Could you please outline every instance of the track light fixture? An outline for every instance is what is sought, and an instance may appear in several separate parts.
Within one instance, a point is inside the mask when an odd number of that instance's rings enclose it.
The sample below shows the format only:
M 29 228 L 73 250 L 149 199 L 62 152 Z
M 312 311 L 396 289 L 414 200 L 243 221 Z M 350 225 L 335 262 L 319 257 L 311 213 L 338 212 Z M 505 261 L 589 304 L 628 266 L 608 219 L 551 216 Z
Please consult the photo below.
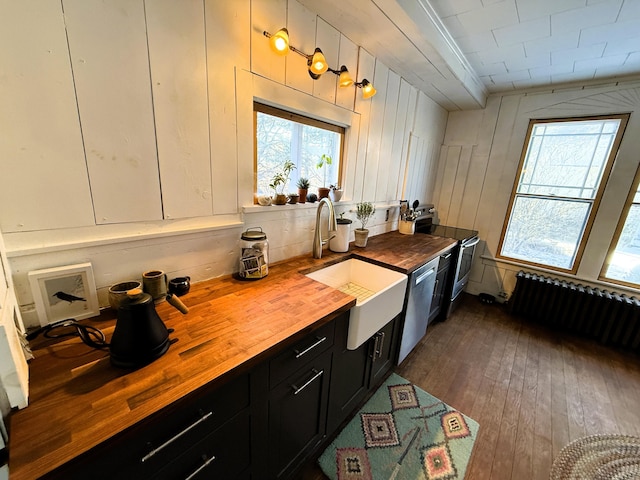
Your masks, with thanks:
M 286 28 L 282 28 L 272 35 L 267 35 L 270 39 L 270 46 L 272 50 L 278 55 L 285 56 L 288 52 L 290 47 L 289 44 L 289 39 L 288 32 Z M 268 33 L 264 31 L 265 35 Z
M 356 82 L 352 79 L 346 66 L 342 65 L 340 69 L 336 70 L 329 68 L 329 71 L 339 76 L 338 83 L 340 87 L 347 87 L 351 86 Z
M 316 47 L 313 54 L 307 54 L 290 45 L 288 32 L 286 28 L 282 28 L 273 34 L 263 30 L 263 35 L 269 39 L 270 43 L 270 48 L 277 54 L 283 56 L 287 55 L 290 50 L 306 58 L 307 60 L 308 72 L 312 79 L 317 80 L 325 73 L 329 71 L 339 77 L 338 82 L 339 86 L 344 88 L 354 85 L 363 90 L 363 98 L 367 99 L 372 97 L 376 94 L 376 90 L 370 82 L 366 78 L 361 82 L 355 82 L 350 75 L 346 66 L 342 65 L 339 70 L 330 68 L 321 49 Z
M 373 86 L 367 79 L 363 79 L 363 81 L 358 83 L 355 83 L 356 87 L 361 88 L 362 88 L 363 92 L 363 98 L 366 99 L 373 97 L 377 92 L 377 91 Z

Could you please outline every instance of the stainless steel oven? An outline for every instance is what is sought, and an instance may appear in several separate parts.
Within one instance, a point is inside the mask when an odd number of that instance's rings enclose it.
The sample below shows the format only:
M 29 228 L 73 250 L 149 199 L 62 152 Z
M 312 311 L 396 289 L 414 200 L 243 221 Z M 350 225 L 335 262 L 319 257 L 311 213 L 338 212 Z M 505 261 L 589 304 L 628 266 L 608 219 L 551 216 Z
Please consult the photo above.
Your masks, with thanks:
M 469 279 L 475 248 L 479 241 L 478 232 L 474 230 L 435 224 L 433 223 L 434 211 L 433 205 L 424 204 L 419 206 L 415 209 L 420 212 L 416 222 L 415 232 L 457 239 L 458 243 L 452 252 L 454 256 L 450 269 L 451 274 L 447 278 L 444 295 L 445 300 L 441 311 L 445 312 L 439 317 L 445 320 L 458 304 L 461 298 L 461 294 Z

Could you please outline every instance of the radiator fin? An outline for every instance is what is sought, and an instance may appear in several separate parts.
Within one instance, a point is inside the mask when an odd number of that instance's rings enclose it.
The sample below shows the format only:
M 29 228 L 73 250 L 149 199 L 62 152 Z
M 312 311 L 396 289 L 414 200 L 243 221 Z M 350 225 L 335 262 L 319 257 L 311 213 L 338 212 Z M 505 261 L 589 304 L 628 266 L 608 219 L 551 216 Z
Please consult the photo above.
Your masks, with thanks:
M 520 271 L 516 276 L 516 285 L 509 302 L 511 313 L 562 330 L 596 339 L 602 343 L 633 350 L 640 353 L 640 301 L 633 297 L 528 272 Z

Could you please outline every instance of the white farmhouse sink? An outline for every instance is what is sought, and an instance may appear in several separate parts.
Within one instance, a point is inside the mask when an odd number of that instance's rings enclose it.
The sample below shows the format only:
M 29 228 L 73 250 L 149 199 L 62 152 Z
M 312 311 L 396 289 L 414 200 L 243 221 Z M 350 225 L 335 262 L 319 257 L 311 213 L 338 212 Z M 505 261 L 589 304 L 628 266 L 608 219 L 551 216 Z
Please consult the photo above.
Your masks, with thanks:
M 305 275 L 312 279 L 351 295 L 357 298 L 356 306 L 350 310 L 349 328 L 347 343 L 347 349 L 355 350 L 402 311 L 407 283 L 407 275 L 356 259 L 349 259 Z

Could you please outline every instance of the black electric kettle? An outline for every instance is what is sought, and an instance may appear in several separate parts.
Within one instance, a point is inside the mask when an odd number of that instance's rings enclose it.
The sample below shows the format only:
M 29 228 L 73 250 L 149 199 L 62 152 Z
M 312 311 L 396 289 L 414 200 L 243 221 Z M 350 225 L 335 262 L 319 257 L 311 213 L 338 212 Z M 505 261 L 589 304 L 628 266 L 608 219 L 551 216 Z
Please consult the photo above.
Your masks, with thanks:
M 155 310 L 154 299 L 148 294 L 143 292 L 140 288 L 127 291 L 127 297 L 123 299 L 118 309 L 116 326 L 110 344 L 110 354 L 112 366 L 126 368 L 137 368 L 150 363 L 165 354 L 172 342 L 169 338 L 169 334 L 174 330 L 167 328 Z

